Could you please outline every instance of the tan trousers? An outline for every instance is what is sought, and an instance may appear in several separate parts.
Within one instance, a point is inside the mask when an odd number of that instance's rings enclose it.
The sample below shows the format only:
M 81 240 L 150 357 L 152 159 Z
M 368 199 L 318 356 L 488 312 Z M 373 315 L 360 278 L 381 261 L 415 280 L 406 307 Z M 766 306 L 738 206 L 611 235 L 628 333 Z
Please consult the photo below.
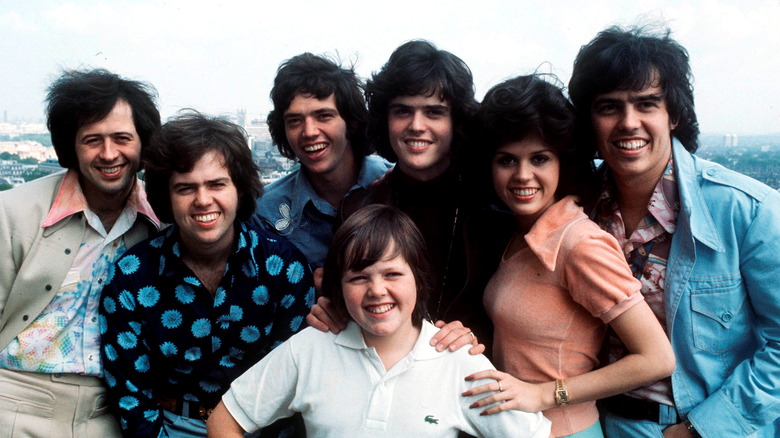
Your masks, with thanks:
M 13 371 L 0 368 L 0 438 L 25 438 L 29 437 L 52 438 L 104 438 L 121 436 L 116 420 L 108 411 L 108 397 L 102 380 L 98 378 L 71 374 L 50 374 Z

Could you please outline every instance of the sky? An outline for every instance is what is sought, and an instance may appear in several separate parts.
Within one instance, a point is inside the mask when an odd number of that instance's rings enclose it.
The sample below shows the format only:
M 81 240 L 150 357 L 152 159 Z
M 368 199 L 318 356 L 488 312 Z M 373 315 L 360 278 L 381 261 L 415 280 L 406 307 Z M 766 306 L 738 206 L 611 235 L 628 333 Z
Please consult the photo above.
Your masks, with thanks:
M 379 2 L 369 0 L 328 2 L 304 0 L 261 1 L 191 0 L 110 0 L 34 1 L 0 0 L 0 119 L 43 121 L 45 89 L 64 69 L 102 67 L 126 77 L 150 82 L 158 89 L 160 110 L 164 119 L 187 107 L 214 115 L 245 110 L 250 119 L 264 119 L 271 106 L 268 96 L 279 62 L 303 52 L 333 55 L 365 77 L 380 69 L 397 46 L 411 39 L 426 39 L 462 58 L 473 71 L 478 100 L 492 86 L 515 75 L 551 71 L 567 84 L 577 50 L 607 26 L 660 23 L 670 28 L 674 38 L 689 50 L 694 77 L 696 107 L 702 133 L 743 135 L 780 133 L 780 42 L 780 0 L 642 0 L 536 1 L 514 0 L 398 0 Z

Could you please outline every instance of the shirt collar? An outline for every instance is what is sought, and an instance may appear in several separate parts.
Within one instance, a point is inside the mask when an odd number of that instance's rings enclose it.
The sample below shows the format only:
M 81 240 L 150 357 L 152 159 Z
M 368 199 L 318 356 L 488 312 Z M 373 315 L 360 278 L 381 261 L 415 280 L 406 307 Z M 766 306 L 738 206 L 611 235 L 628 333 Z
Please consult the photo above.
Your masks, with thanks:
M 255 230 L 251 230 L 245 222 L 237 220 L 234 224 L 235 230 L 235 240 L 228 259 L 228 264 L 240 265 L 252 272 L 259 272 L 260 263 L 255 258 L 253 249 L 258 246 L 260 237 Z M 186 264 L 182 262 L 170 262 L 174 260 L 181 259 L 183 246 L 180 236 L 178 225 L 174 223 L 149 241 L 149 245 L 160 250 L 161 264 L 161 275 L 172 276 Z M 199 280 L 193 280 L 192 284 L 199 284 Z M 166 259 L 170 261 L 165 263 Z
M 42 225 L 43 228 L 51 226 L 74 214 L 89 210 L 89 206 L 83 192 L 79 182 L 78 173 L 75 169 L 69 169 L 64 176 L 56 197 Z M 160 228 L 160 221 L 153 211 L 147 199 L 146 194 L 141 182 L 137 178 L 133 188 L 128 198 L 128 205 L 132 207 L 136 213 L 140 213 L 147 217 L 156 227 Z
M 657 183 L 654 189 L 648 204 L 648 211 L 669 234 L 673 234 L 676 229 L 676 222 L 677 212 L 679 211 L 678 192 L 674 170 L 674 159 L 671 155 L 664 173 Z
M 548 208 L 537 220 L 524 238 L 530 248 L 548 270 L 555 271 L 557 257 L 567 228 L 579 214 L 583 220 L 587 218 L 582 209 L 576 202 L 576 196 L 567 196 Z
M 415 360 L 424 360 L 435 359 L 449 352 L 447 351 L 439 352 L 429 344 L 430 339 L 437 333 L 438 329 L 434 325 L 423 319 L 420 334 L 410 353 L 411 357 Z M 348 348 L 360 350 L 364 350 L 369 348 L 365 343 L 360 326 L 353 321 L 349 321 L 346 329 L 337 334 L 336 344 Z
M 296 175 L 292 192 L 294 195 L 292 201 L 292 211 L 297 212 L 302 212 L 305 206 L 310 202 L 314 205 L 317 210 L 324 214 L 335 217 L 337 213 L 335 208 L 317 194 L 302 166 Z
M 666 232 L 673 234 L 676 229 L 677 219 L 677 213 L 679 209 L 679 192 L 676 180 L 674 166 L 674 157 L 670 154 L 666 169 L 654 188 L 648 203 L 648 212 Z M 614 183 L 611 171 L 605 162 L 604 181 L 604 188 L 594 211 L 598 216 L 609 217 L 613 215 L 618 208 L 617 202 L 614 195 Z

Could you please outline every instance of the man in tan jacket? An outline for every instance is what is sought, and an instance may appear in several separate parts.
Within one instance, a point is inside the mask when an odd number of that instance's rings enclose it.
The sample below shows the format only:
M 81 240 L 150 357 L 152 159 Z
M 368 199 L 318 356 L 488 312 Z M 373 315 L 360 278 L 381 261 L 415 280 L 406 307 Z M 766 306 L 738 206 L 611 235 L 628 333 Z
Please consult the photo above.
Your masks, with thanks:
M 109 413 L 101 375 L 98 303 L 103 284 L 113 276 L 113 262 L 127 249 L 144 238 L 160 225 L 135 174 L 139 171 L 141 151 L 160 124 L 160 117 L 154 101 L 156 92 L 150 85 L 124 79 L 105 70 L 67 71 L 50 86 L 47 97 L 47 122 L 60 163 L 68 171 L 45 177 L 0 194 L 0 246 L 4 255 L 0 261 L 0 431 L 4 436 L 69 437 L 99 437 L 120 436 L 116 421 Z

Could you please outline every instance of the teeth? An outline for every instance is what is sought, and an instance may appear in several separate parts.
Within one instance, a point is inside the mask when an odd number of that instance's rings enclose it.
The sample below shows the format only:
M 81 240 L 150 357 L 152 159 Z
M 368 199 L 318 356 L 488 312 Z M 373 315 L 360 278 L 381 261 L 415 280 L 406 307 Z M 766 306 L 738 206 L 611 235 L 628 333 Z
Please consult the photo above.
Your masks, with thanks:
M 407 144 L 412 147 L 417 148 L 422 148 L 427 146 L 431 143 L 430 142 L 424 141 L 407 141 Z
M 530 196 L 534 194 L 540 190 L 537 188 L 526 188 L 524 189 L 515 189 L 511 190 L 512 193 L 517 196 Z
M 390 310 L 396 306 L 393 304 L 386 304 L 386 305 L 371 307 L 367 307 L 367 311 L 371 313 L 378 314 L 386 312 Z
M 219 213 L 210 213 L 212 214 L 200 215 L 196 215 L 195 214 L 194 219 L 199 222 L 209 222 L 215 220 L 216 220 L 219 215 Z
M 323 149 L 326 148 L 327 144 L 325 143 L 320 143 L 316 144 L 304 147 L 304 151 L 308 153 L 315 152 Z
M 102 168 L 102 172 L 105 173 L 109 174 L 118 172 L 121 168 L 121 166 L 113 166 L 115 167 L 111 167 L 105 168 L 107 167 Z
M 614 144 L 619 148 L 627 150 L 635 150 L 639 149 L 647 144 L 647 141 L 643 140 L 632 140 L 628 141 L 619 141 Z

